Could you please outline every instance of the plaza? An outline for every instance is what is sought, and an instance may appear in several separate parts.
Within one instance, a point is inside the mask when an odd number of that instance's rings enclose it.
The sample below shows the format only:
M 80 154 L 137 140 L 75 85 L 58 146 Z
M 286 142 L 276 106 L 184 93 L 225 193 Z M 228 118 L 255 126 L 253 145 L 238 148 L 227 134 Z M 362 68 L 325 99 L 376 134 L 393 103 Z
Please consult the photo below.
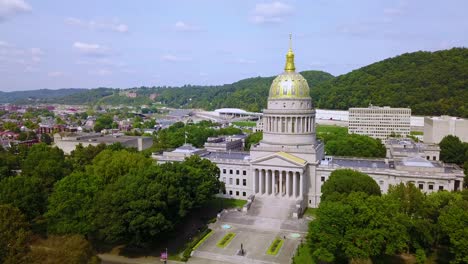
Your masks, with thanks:
M 257 264 L 278 263 L 290 263 L 294 253 L 301 242 L 305 241 L 309 219 L 296 219 L 289 217 L 294 205 L 290 201 L 278 198 L 268 197 L 266 198 L 257 198 L 248 212 L 242 212 L 235 210 L 224 212 L 215 224 L 210 225 L 214 233 L 207 240 L 194 251 L 188 263 L 207 263 L 211 264 L 232 263 L 253 263 Z M 267 250 L 276 238 L 283 239 L 283 244 L 276 255 L 271 255 L 267 254 Z M 228 233 L 234 233 L 235 236 L 226 247 L 222 248 L 216 244 Z M 244 250 L 244 256 L 238 255 L 241 245 Z

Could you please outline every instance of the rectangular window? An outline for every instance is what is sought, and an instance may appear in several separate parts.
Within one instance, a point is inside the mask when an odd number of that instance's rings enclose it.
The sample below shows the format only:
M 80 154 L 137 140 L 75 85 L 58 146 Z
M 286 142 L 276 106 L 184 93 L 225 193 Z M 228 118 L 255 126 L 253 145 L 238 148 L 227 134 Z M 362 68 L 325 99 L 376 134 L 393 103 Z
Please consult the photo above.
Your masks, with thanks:
M 233 174 L 233 170 L 231 169 L 229 173 L 232 174 Z
M 232 185 L 233 183 L 233 179 L 231 178 L 229 178 L 229 184 Z
M 325 181 L 325 177 L 321 177 L 321 182 L 324 182 Z
M 246 192 L 243 192 L 243 196 L 245 197 L 246 196 Z
M 243 172 L 243 175 L 246 175 L 247 173 L 245 169 Z
M 422 184 L 417 185 L 420 187 L 418 188 L 422 190 L 424 187 L 424 185 Z
M 428 187 L 429 190 L 433 190 L 433 185 L 431 183 Z
M 231 196 L 233 194 L 232 190 L 230 190 L 229 193 Z
M 236 185 L 239 185 L 240 183 L 240 179 L 237 178 L 236 181 Z
M 236 191 L 236 196 L 239 196 L 239 191 Z
M 226 169 L 223 169 L 223 174 L 227 173 L 226 172 Z
M 247 182 L 247 180 L 245 179 L 243 179 L 243 186 L 246 186 Z
M 226 183 L 226 177 L 223 177 L 223 182 Z
M 444 190 L 444 187 L 443 186 L 439 186 L 439 190 Z

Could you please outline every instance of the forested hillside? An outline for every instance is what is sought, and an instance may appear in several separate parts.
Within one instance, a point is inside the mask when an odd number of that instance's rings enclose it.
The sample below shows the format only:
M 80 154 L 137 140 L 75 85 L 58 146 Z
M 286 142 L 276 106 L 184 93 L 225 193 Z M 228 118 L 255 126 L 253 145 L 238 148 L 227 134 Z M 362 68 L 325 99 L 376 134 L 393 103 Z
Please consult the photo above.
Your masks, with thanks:
M 434 52 L 421 52 L 408 53 L 381 61 L 337 77 L 321 71 L 306 71 L 301 73 L 307 80 L 311 89 L 312 98 L 316 107 L 326 109 L 347 109 L 351 107 L 365 107 L 370 104 L 382 106 L 403 107 L 410 107 L 414 115 L 440 115 L 444 114 L 468 118 L 468 48 L 454 48 L 453 49 Z M 249 111 L 258 111 L 265 108 L 270 85 L 274 77 L 255 77 L 220 86 L 203 86 L 187 85 L 180 87 L 149 87 L 131 88 L 138 93 L 138 98 L 129 98 L 121 94 L 119 89 L 103 88 L 81 91 L 66 96 L 48 95 L 39 102 L 77 104 L 117 104 L 138 105 L 152 103 L 149 99 L 149 94 L 158 94 L 156 100 L 173 107 L 188 108 L 203 108 L 209 110 L 225 107 L 231 107 L 242 108 Z M 19 99 L 10 97 L 1 92 L 2 101 L 12 102 Z M 54 92 L 49 90 L 40 93 L 47 94 Z
M 373 105 L 399 107 L 411 107 L 413 114 L 421 115 L 440 115 L 445 114 L 464 117 L 468 117 L 468 48 L 454 48 L 453 49 L 434 52 L 421 52 L 408 53 L 381 61 L 337 77 L 327 82 L 319 84 L 310 90 L 318 108 L 333 109 L 347 109 L 351 107 L 368 106 L 371 102 Z
M 79 89 L 70 88 L 66 89 L 57 89 L 59 90 L 42 89 L 38 90 L 22 91 L 4 92 L 0 91 L 0 103 L 9 103 L 17 101 L 31 101 L 27 99 L 33 100 L 38 99 L 53 98 L 62 97 L 86 91 L 86 89 Z

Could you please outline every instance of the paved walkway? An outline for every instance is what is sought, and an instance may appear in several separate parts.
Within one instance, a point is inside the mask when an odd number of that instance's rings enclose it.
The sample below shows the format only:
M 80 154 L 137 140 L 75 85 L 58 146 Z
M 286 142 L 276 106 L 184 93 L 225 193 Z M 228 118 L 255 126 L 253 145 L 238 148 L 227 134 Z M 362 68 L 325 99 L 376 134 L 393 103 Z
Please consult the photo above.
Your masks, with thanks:
M 228 263 L 237 264 L 241 263 L 252 264 L 282 264 L 290 263 L 293 255 L 297 247 L 305 238 L 308 227 L 308 220 L 304 219 L 292 219 L 289 214 L 295 205 L 295 201 L 278 201 L 278 198 L 268 198 L 268 200 L 262 197 L 261 199 L 255 200 L 251 207 L 251 211 L 247 213 L 232 211 L 225 213 L 219 221 L 212 225 L 213 233 L 192 255 L 188 262 L 191 264 L 215 264 Z M 267 250 L 271 244 L 277 237 L 284 239 L 284 243 L 279 252 L 276 256 L 266 254 Z M 229 231 L 236 234 L 234 238 L 225 248 L 221 248 L 216 245 Z M 245 251 L 245 256 L 238 256 L 237 253 L 242 245 Z M 222 225 L 228 225 L 232 228 L 224 229 Z

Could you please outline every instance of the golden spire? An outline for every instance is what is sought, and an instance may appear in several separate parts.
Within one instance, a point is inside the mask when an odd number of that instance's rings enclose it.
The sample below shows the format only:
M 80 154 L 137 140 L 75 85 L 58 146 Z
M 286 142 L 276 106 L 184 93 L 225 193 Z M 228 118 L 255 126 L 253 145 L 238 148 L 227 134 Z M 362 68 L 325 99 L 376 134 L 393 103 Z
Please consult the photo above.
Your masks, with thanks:
M 288 52 L 286 56 L 286 60 L 285 71 L 288 72 L 294 72 L 295 70 L 294 58 L 294 54 L 292 50 L 292 34 L 290 34 L 289 37 L 289 48 Z

